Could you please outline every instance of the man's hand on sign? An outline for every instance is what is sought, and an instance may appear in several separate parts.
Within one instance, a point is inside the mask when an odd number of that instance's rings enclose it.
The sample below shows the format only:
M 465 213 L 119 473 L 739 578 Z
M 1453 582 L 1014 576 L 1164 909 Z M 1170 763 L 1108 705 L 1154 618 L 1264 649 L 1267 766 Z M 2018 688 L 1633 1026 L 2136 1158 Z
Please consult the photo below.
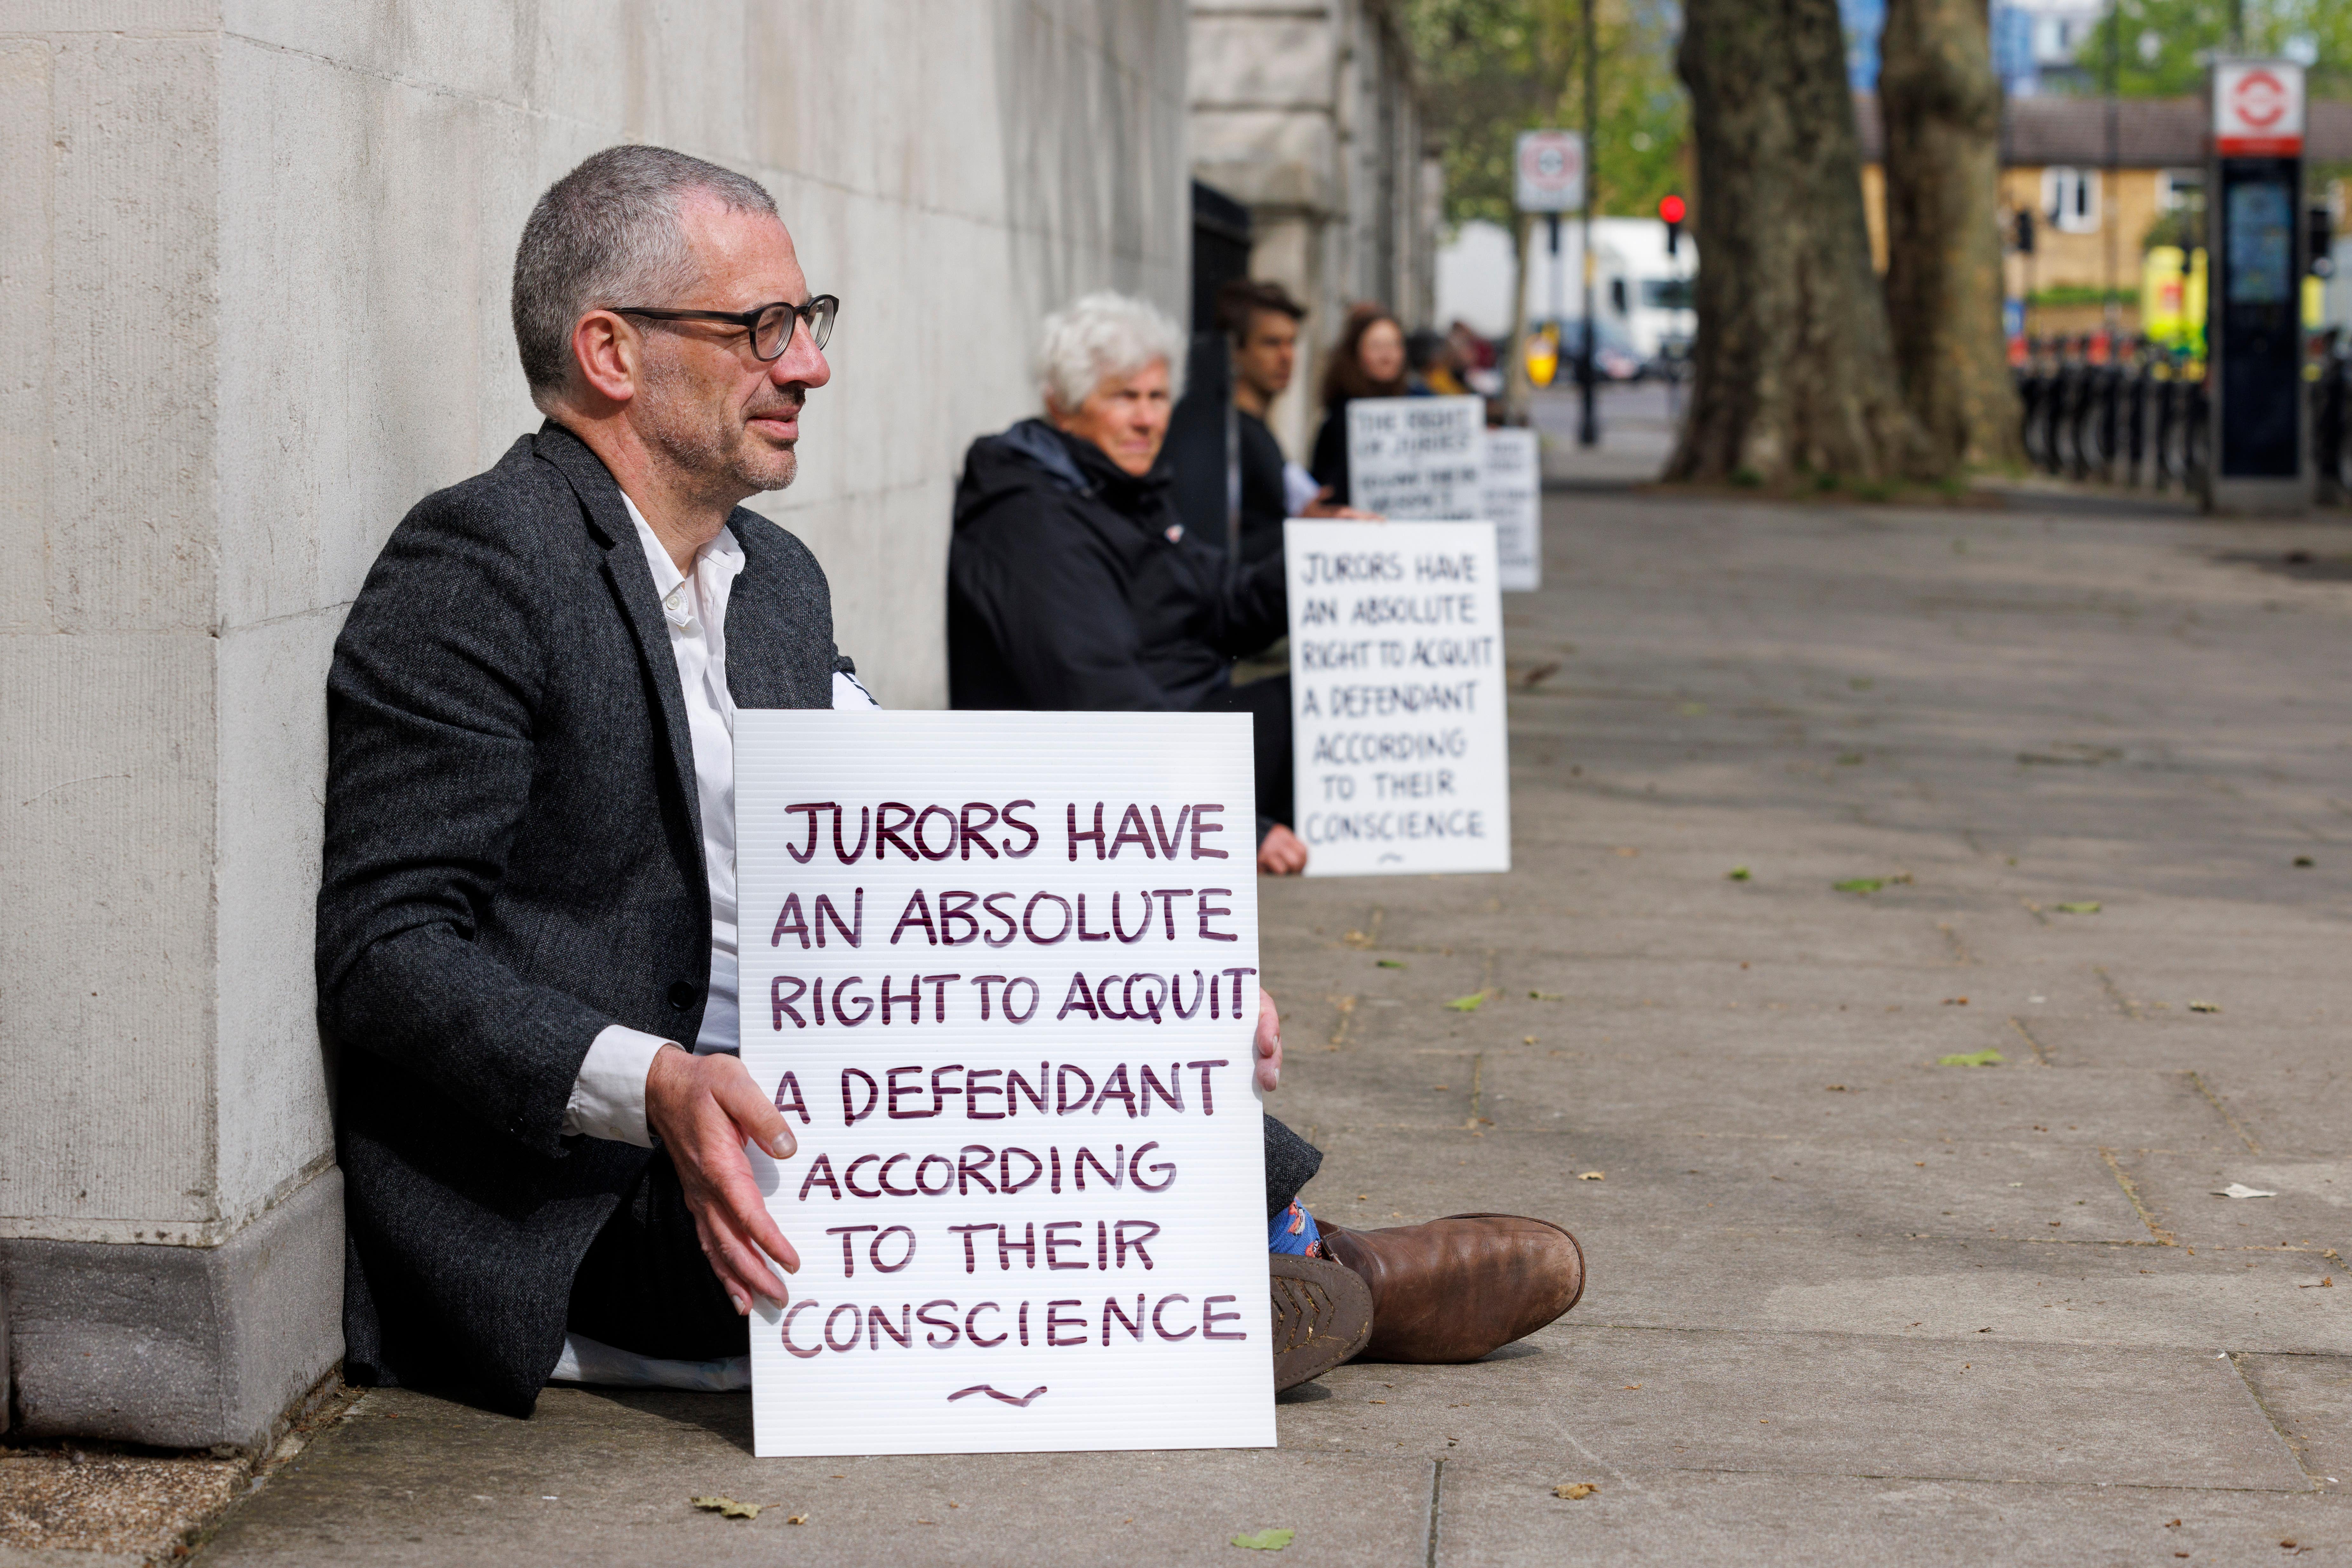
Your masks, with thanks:
M 1339 504 L 1334 501 L 1335 487 L 1325 486 L 1301 511 L 1300 516 L 1309 518 L 1367 521 L 1384 521 L 1382 514 Z
M 1260 872 L 1276 876 L 1297 874 L 1305 869 L 1308 858 L 1307 847 L 1286 826 L 1277 824 L 1272 826 L 1258 847 L 1257 863 Z
M 1259 1017 L 1255 1037 L 1256 1081 L 1263 1090 L 1271 1092 L 1278 1089 L 1282 1057 L 1278 1014 L 1272 997 L 1261 988 Z
M 782 1303 L 788 1300 L 787 1289 L 760 1256 L 762 1251 L 790 1273 L 801 1267 L 796 1251 L 773 1223 L 742 1147 L 748 1139 L 781 1161 L 794 1153 L 797 1143 L 786 1122 L 736 1057 L 721 1054 L 697 1056 L 671 1045 L 656 1053 L 646 1078 L 646 1121 L 675 1163 L 706 1258 L 738 1310 L 748 1315 L 754 1296 Z

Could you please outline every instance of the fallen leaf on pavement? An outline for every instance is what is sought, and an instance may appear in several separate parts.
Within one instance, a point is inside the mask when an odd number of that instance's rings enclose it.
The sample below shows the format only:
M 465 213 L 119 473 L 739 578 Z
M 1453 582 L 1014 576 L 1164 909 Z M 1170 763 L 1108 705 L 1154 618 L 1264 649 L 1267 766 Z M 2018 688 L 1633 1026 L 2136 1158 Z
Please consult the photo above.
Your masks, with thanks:
M 715 1511 L 726 1518 L 755 1520 L 762 1509 L 771 1505 L 740 1502 L 722 1496 L 698 1496 L 689 1499 L 693 1507 L 708 1511 Z
M 1376 966 L 1390 969 L 1401 970 L 1409 967 L 1405 962 L 1389 959 L 1376 960 Z
M 1544 1000 L 1558 1000 L 1564 999 L 1564 994 L 1544 992 L 1538 990 L 1531 990 L 1528 994 L 1530 999 Z
M 1749 868 L 1738 865 L 1727 873 L 1727 879 L 1744 882 L 1752 879 Z
M 800 1514 L 788 1515 L 785 1521 L 789 1525 L 803 1525 L 808 1521 L 809 1516 L 804 1513 Z
M 2314 867 L 2315 863 L 2313 858 L 2309 856 L 2295 856 L 2293 861 L 2293 867 L 2299 868 L 2309 868 Z
M 1246 1549 L 1265 1551 L 1279 1551 L 1290 1544 L 1295 1535 L 1294 1530 L 1284 1528 L 1268 1528 L 1251 1534 L 1234 1536 L 1232 1540 L 1232 1545 Z
M 1465 1013 L 1474 1012 L 1481 1006 L 1486 998 L 1484 991 L 1455 998 L 1444 1004 L 1447 1008 Z
M 1597 1492 L 1600 1489 L 1595 1484 L 1582 1483 L 1570 1483 L 1555 1486 L 1554 1497 L 1574 1500 L 1580 1500 Z
M 1591 1171 L 1580 1173 L 1579 1179 L 1585 1181 L 1598 1181 L 1605 1179 L 1605 1173 L 1598 1171 Z
M 2055 903 L 2052 907 L 2058 911 L 2072 914 L 2094 914 L 2101 912 L 2102 905 L 2098 900 L 2084 900 Z
M 2332 1288 L 2333 1282 L 2331 1277 L 2305 1278 L 2296 1281 L 2298 1289 Z
M 1974 1053 L 1947 1055 L 1938 1058 L 1938 1066 L 1968 1068 L 1987 1067 L 2002 1064 L 2006 1058 L 1997 1048 L 1987 1048 Z
M 1969 998 L 1964 996 L 1945 998 L 1942 1005 L 1958 1005 L 1964 1006 L 1969 1005 Z
M 1628 847 L 1618 847 L 1613 850 L 1617 856 L 1624 858 L 1637 858 L 1640 852 L 1638 848 Z
M 1832 884 L 1833 890 L 1862 894 L 1875 893 L 1885 885 L 1883 879 L 1857 878 L 1840 881 Z
M 2205 1001 L 2193 1000 L 2186 1004 L 2190 1011 L 2199 1013 L 2218 1014 L 2222 1010 L 2219 1005 Z
M 2232 1182 L 2228 1187 L 2213 1191 L 2212 1195 L 2238 1198 L 2274 1197 L 2280 1194 L 2274 1191 L 2257 1189 L 2241 1183 Z
M 1845 1085 L 1839 1084 L 1825 1086 L 1825 1091 L 1837 1092 L 1848 1091 Z

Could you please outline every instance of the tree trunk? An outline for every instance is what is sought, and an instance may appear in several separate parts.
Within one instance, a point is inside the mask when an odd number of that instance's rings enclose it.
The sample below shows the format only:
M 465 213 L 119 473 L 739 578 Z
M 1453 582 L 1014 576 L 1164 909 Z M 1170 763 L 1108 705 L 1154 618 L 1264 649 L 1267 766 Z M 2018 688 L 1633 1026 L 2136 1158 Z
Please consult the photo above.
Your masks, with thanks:
M 1966 465 L 2021 463 L 2021 406 L 2008 363 L 2001 319 L 2003 284 L 1998 182 L 2001 99 L 1990 59 L 1986 0 L 1889 0 L 1883 39 L 1880 97 L 1885 135 L 1887 244 L 1886 305 L 1901 386 L 1938 468 L 1949 473 Z
M 1668 477 L 1785 485 L 1805 473 L 1875 481 L 1924 473 L 1926 446 L 1901 397 L 1880 286 L 1873 272 L 1861 192 L 1859 150 L 1836 0 L 1688 0 L 1676 67 L 1692 95 L 1697 163 L 1698 324 L 1692 398 Z

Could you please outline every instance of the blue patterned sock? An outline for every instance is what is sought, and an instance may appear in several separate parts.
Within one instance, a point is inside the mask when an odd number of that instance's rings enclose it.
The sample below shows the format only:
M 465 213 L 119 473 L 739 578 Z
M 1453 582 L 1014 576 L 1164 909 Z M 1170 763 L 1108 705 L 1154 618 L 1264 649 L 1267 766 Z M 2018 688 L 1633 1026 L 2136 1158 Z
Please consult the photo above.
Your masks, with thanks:
M 1294 1201 L 1282 1212 L 1273 1216 L 1269 1224 L 1269 1249 L 1270 1253 L 1316 1257 L 1322 1257 L 1319 1229 L 1311 1215 Z

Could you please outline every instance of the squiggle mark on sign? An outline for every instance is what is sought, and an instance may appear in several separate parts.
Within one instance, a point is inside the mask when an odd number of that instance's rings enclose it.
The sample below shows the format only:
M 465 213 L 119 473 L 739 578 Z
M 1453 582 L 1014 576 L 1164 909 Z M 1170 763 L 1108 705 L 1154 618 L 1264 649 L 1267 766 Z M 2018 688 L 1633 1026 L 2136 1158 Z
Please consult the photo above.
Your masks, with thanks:
M 1037 1397 L 1047 1392 L 1047 1385 L 1041 1385 L 1030 1391 L 1027 1394 L 1017 1396 L 999 1391 L 987 1384 L 979 1384 L 960 1390 L 947 1395 L 949 1402 L 953 1402 L 973 1394 L 986 1394 L 992 1398 L 1015 1406 L 1025 1407 Z

